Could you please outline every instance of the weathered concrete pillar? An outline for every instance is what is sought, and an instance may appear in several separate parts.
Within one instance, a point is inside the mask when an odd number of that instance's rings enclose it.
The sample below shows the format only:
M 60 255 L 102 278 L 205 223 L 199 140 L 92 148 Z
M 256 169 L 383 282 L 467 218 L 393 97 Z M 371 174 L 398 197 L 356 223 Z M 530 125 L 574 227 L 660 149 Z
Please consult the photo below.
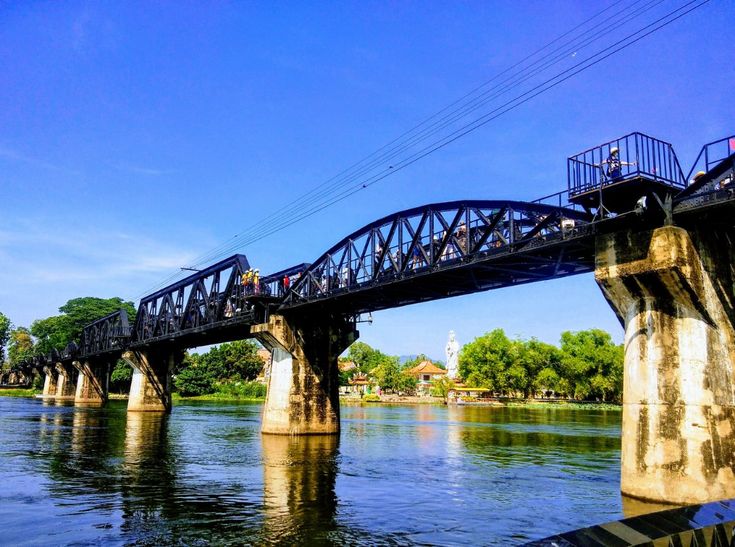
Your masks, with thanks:
M 267 323 L 251 326 L 251 333 L 272 352 L 272 364 L 262 422 L 262 433 L 292 435 L 327 434 L 339 434 L 339 417 L 338 375 L 337 358 L 359 336 L 354 326 L 339 316 L 306 321 L 273 314 Z
M 60 400 L 72 400 L 75 398 L 76 386 L 76 370 L 72 365 L 68 365 L 61 363 L 56 363 L 55 367 L 58 374 L 55 399 Z
M 108 395 L 110 366 L 108 362 L 92 362 L 85 360 L 84 362 L 74 361 L 73 364 L 78 371 L 78 377 L 75 395 L 75 404 L 92 405 L 105 405 Z
M 57 385 L 58 373 L 56 372 L 55 367 L 49 366 L 44 366 L 43 370 L 45 374 L 44 386 L 42 394 L 43 397 L 56 397 Z
M 121 355 L 123 359 L 133 367 L 133 372 L 128 403 L 128 411 L 140 411 L 171 412 L 171 375 L 175 365 L 183 360 L 183 352 L 179 351 L 128 351 Z
M 731 234 L 723 233 L 688 232 L 681 228 L 668 226 L 651 231 L 600 236 L 597 241 L 595 277 L 604 294 L 624 325 L 625 339 L 621 489 L 624 494 L 645 500 L 679 504 L 700 503 L 735 496 L 735 333 L 734 329 L 735 277 Z

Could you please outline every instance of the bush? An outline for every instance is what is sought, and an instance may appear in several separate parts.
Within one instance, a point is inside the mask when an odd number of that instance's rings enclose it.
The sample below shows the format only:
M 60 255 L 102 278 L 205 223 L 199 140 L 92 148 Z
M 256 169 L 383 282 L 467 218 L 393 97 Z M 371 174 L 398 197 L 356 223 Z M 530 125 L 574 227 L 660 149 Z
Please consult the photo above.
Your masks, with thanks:
M 380 396 L 376 394 L 367 394 L 363 396 L 362 401 L 365 402 L 380 402 L 381 400 Z
M 174 383 L 181 396 L 188 397 L 208 394 L 215 391 L 214 383 L 209 373 L 204 367 L 192 366 L 181 371 L 175 378 Z
M 45 378 L 45 377 L 41 375 L 38 375 L 33 378 L 32 387 L 32 389 L 36 391 L 42 391 L 44 386 Z
M 110 391 L 121 393 L 129 393 L 131 381 L 133 374 L 133 368 L 128 363 L 121 359 L 116 362 L 116 363 L 110 377 Z
M 238 382 L 217 384 L 215 387 L 218 397 L 238 399 L 263 399 L 266 395 L 267 389 L 264 384 L 254 381 L 248 382 Z

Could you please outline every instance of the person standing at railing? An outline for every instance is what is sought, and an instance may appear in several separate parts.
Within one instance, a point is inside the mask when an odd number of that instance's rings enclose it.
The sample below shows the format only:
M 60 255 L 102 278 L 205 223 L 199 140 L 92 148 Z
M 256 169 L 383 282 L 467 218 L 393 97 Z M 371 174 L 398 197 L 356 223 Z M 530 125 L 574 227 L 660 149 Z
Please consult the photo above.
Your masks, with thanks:
M 260 294 L 260 278 L 259 269 L 255 269 L 253 273 L 252 281 L 252 285 L 254 294 Z
M 606 174 L 610 182 L 616 182 L 622 179 L 622 166 L 629 166 L 636 165 L 636 162 L 629 163 L 620 160 L 618 147 L 613 147 L 610 151 L 610 155 L 602 163 L 607 165 Z
M 249 293 L 249 287 L 252 275 L 252 271 L 253 270 L 249 269 L 244 273 L 242 274 L 241 279 L 241 284 L 246 295 Z

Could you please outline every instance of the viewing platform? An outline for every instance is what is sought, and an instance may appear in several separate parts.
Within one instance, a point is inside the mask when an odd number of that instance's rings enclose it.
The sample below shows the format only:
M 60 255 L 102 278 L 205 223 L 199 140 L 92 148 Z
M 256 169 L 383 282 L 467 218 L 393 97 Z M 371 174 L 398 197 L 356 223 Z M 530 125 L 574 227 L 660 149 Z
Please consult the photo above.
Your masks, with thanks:
M 588 211 L 594 210 L 618 214 L 633 210 L 640 197 L 656 194 L 662 199 L 667 195 L 675 194 L 686 188 L 686 180 L 672 145 L 639 132 L 635 132 L 584 151 L 568 158 L 567 163 L 569 202 L 582 207 Z

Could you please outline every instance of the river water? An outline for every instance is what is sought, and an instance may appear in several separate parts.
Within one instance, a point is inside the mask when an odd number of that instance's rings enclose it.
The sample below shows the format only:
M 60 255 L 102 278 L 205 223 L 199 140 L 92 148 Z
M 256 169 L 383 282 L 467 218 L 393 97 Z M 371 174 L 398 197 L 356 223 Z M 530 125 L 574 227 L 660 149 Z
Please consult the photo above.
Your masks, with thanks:
M 342 436 L 295 438 L 260 436 L 260 404 L 180 403 L 170 416 L 126 412 L 125 403 L 112 401 L 106 408 L 82 408 L 40 400 L 0 398 L 0 544 L 151 545 L 264 544 L 411 545 L 511 545 L 591 524 L 622 518 L 623 510 L 619 487 L 620 411 L 550 408 L 342 405 Z

